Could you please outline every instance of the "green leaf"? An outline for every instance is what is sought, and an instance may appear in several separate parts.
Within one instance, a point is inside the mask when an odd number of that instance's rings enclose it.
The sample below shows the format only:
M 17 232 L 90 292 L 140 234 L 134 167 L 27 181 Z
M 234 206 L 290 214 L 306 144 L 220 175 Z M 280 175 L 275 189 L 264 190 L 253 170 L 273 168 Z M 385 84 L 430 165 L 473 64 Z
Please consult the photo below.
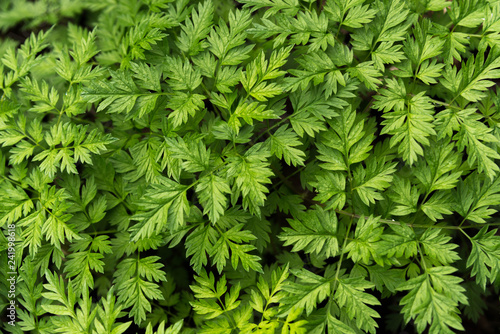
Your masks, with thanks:
M 11 0 L 0 2 L 0 225 L 0 252 L 8 257 L 0 263 L 2 280 L 18 273 L 15 290 L 17 327 L 2 322 L 0 331 L 16 333 L 117 334 L 137 331 L 145 334 L 188 333 L 212 334 L 251 333 L 344 334 L 377 332 L 381 309 L 387 317 L 384 329 L 393 333 L 412 326 L 415 333 L 450 333 L 462 330 L 468 320 L 480 320 L 497 295 L 500 272 L 500 242 L 495 220 L 500 203 L 500 91 L 495 87 L 500 75 L 500 1 L 494 0 L 304 0 L 242 0 L 238 1 L 182 0 L 102 1 Z M 14 294 L 1 284 L 0 312 Z M 391 304 L 399 299 L 401 315 Z
M 217 317 L 238 307 L 241 301 L 237 300 L 240 292 L 240 287 L 239 283 L 236 285 L 231 287 L 230 291 L 227 295 L 227 281 L 224 274 L 216 285 L 213 273 L 207 274 L 204 269 L 200 274 L 200 276 L 195 276 L 195 279 L 198 285 L 190 285 L 191 290 L 194 292 L 195 296 L 198 300 L 190 302 L 190 303 L 197 312 L 204 315 L 206 319 L 212 319 Z M 224 296 L 224 304 L 219 306 L 218 302 L 222 304 L 222 296 Z
M 259 101 L 268 101 L 266 100 L 280 94 L 284 91 L 278 83 L 267 83 L 266 81 L 283 76 L 287 72 L 279 70 L 279 68 L 286 64 L 287 58 L 291 52 L 291 47 L 283 48 L 273 52 L 268 62 L 265 58 L 265 54 L 262 52 L 247 66 L 246 70 L 241 77 L 241 82 L 246 92 L 255 98 Z
M 64 271 L 67 272 L 67 277 L 75 277 L 73 284 L 76 293 L 80 294 L 89 288 L 94 289 L 94 279 L 91 270 L 100 273 L 104 273 L 104 263 L 102 260 L 105 256 L 100 253 L 96 253 L 86 249 L 90 244 L 90 240 L 86 239 L 79 240 L 73 244 L 71 249 L 72 253 L 68 256 L 68 260 L 65 267 Z
M 444 77 L 445 82 L 443 84 L 446 88 L 450 89 L 454 95 L 453 101 L 460 96 L 469 101 L 476 102 L 484 98 L 485 96 L 485 92 L 495 83 L 491 80 L 500 78 L 500 53 L 498 48 L 493 48 L 486 58 L 484 52 L 480 52 L 474 57 L 470 57 L 462 68 L 458 72 L 456 77 L 452 76 L 452 72 L 446 70 Z
M 8 146 L 13 146 L 26 137 L 26 136 L 17 130 L 15 129 L 5 129 L 0 135 L 0 144 L 1 142 L 3 147 Z
M 352 28 L 360 28 L 364 25 L 371 22 L 377 12 L 371 8 L 370 10 L 368 5 L 360 6 L 355 6 L 350 9 L 341 24 Z
M 41 245 L 43 236 L 42 231 L 42 227 L 46 217 L 43 210 L 37 210 L 37 211 L 22 219 L 17 223 L 22 227 L 27 226 L 23 231 L 21 235 L 24 240 L 22 244 L 22 248 L 28 247 L 29 251 L 32 256 L 36 255 Z
M 314 210 L 310 210 L 305 213 L 300 214 L 296 219 L 289 219 L 290 228 L 285 226 L 282 233 L 278 236 L 284 242 L 284 246 L 294 245 L 292 251 L 295 252 L 303 250 L 306 253 L 313 253 L 327 257 L 332 257 L 338 254 L 339 250 L 339 245 L 337 237 L 337 219 L 335 214 L 330 211 L 325 211 L 317 206 Z
M 122 45 L 122 49 L 120 50 L 121 62 L 121 68 L 128 68 L 130 65 L 130 60 L 141 59 L 146 59 L 145 50 L 152 50 L 152 45 L 155 45 L 167 35 L 163 33 L 162 34 L 161 29 L 167 28 L 173 25 L 166 17 L 163 17 L 163 21 L 156 13 L 150 13 L 141 16 L 131 28 L 127 29 L 126 35 Z
M 250 33 L 259 38 L 268 38 L 272 36 L 277 35 L 274 39 L 274 49 L 283 44 L 289 36 L 290 38 L 290 44 L 296 45 L 310 43 L 310 50 L 314 51 L 327 49 L 328 45 L 334 45 L 334 37 L 328 30 L 328 20 L 326 15 L 322 11 L 319 15 L 314 11 L 299 11 L 296 18 L 286 15 L 277 14 L 278 18 L 276 23 L 266 18 L 261 19 L 263 24 L 254 24 L 254 28 L 250 29 Z
M 316 181 L 309 183 L 317 189 L 318 195 L 314 196 L 314 200 L 320 201 L 322 203 L 326 204 L 325 210 L 334 209 L 342 209 L 345 205 L 347 197 L 346 190 L 346 180 L 343 174 L 339 173 L 331 172 L 319 173 L 316 176 Z
M 148 325 L 146 329 L 146 334 L 179 334 L 183 326 L 183 320 L 179 320 L 174 324 L 170 326 L 167 328 L 164 320 L 158 326 L 157 330 L 153 333 L 153 327 L 151 323 L 148 323 Z
M 496 178 L 493 182 L 488 179 L 485 179 L 475 172 L 469 176 L 458 184 L 457 191 L 455 194 L 456 211 L 463 217 L 476 223 L 482 224 L 494 214 L 497 210 L 489 207 L 498 205 L 500 202 L 500 178 Z
M 380 85 L 380 80 L 376 78 L 381 77 L 381 73 L 374 67 L 373 62 L 369 61 L 367 62 L 359 63 L 356 67 L 352 67 L 348 69 L 348 73 L 353 76 L 358 78 L 362 82 L 364 83 L 366 87 L 373 90 L 377 90 L 379 83 Z
M 126 71 L 111 71 L 111 80 L 92 80 L 82 91 L 81 96 L 83 100 L 89 103 L 94 103 L 99 102 L 97 112 L 105 110 L 109 113 L 126 113 L 128 118 L 141 117 L 150 112 L 154 109 L 158 98 L 161 92 L 152 93 L 146 90 L 149 88 L 149 84 L 145 87 L 138 87 L 137 83 L 133 80 L 131 73 Z
M 283 288 L 288 294 L 287 296 L 280 301 L 280 315 L 286 315 L 293 311 L 294 309 L 301 312 L 305 311 L 307 315 L 311 314 L 316 305 L 326 299 L 331 294 L 331 283 L 329 279 L 317 275 L 305 269 L 298 270 L 300 271 L 292 270 L 290 271 L 298 278 L 296 282 L 289 281 Z
M 186 138 L 186 140 L 180 137 L 174 138 L 165 138 L 166 146 L 166 150 L 168 150 L 172 158 L 182 160 L 181 168 L 188 172 L 193 173 L 205 171 L 209 168 L 210 160 L 210 152 L 202 141 L 196 138 Z
M 483 123 L 477 122 L 477 116 L 471 116 L 462 125 L 461 130 L 452 138 L 457 140 L 459 151 L 462 151 L 464 147 L 467 147 L 468 161 L 472 166 L 477 162 L 479 173 L 484 172 L 488 175 L 490 179 L 493 179 L 499 170 L 498 166 L 494 161 L 494 159 L 500 159 L 500 155 L 493 149 L 484 143 L 495 142 L 496 138 L 490 134 L 491 129 L 486 129 Z
M 272 134 L 270 136 L 268 140 L 269 142 L 271 154 L 274 154 L 279 160 L 283 158 L 288 165 L 292 164 L 295 166 L 299 165 L 304 166 L 304 161 L 305 153 L 301 150 L 294 147 L 302 144 L 295 133 L 285 125 L 282 126 Z
M 6 195 L 2 197 L 2 202 L 0 205 L 0 226 L 4 226 L 6 224 L 11 224 L 17 222 L 21 217 L 26 216 L 30 213 L 34 206 L 33 202 L 26 193 L 23 189 L 18 186 L 14 187 L 11 183 L 7 182 L 0 183 L 1 192 Z
M 380 69 L 384 68 L 384 64 L 394 64 L 406 59 L 401 50 L 401 45 L 394 45 L 390 42 L 382 42 L 375 51 L 372 52 L 372 59 L 374 62 L 375 68 Z
M 403 257 L 408 259 L 416 255 L 418 251 L 418 245 L 417 238 L 414 231 L 411 228 L 404 224 L 398 225 L 391 224 L 390 227 L 395 233 L 395 234 L 384 233 L 381 237 L 383 240 L 380 244 L 381 252 L 389 257 Z
M 164 68 L 165 73 L 168 78 L 168 83 L 169 87 L 175 91 L 187 90 L 190 92 L 194 91 L 202 82 L 202 79 L 200 70 L 192 65 L 190 62 L 180 57 L 166 57 L 165 61 Z
M 199 193 L 200 201 L 204 208 L 204 214 L 208 214 L 211 222 L 215 224 L 224 213 L 227 201 L 225 194 L 230 194 L 231 192 L 230 188 L 226 180 L 213 174 L 202 177 L 196 188 L 196 192 Z
M 262 18 L 266 18 L 272 16 L 280 11 L 282 11 L 290 16 L 294 16 L 298 12 L 300 8 L 298 0 L 242 0 L 241 3 L 243 3 L 245 8 L 251 8 L 252 12 L 262 8 L 268 8 Z
M 75 164 L 79 162 L 92 164 L 92 159 L 90 153 L 98 154 L 106 150 L 106 146 L 116 140 L 108 134 L 104 135 L 96 129 L 87 132 L 88 126 L 77 125 L 70 123 L 60 123 L 51 127 L 49 131 L 45 132 L 44 140 L 50 148 L 42 151 L 33 158 L 33 161 L 39 161 L 44 160 L 40 164 L 40 169 L 47 175 L 52 178 L 55 174 L 58 168 L 69 173 L 78 173 Z
M 239 262 L 241 262 L 243 269 L 247 271 L 251 269 L 258 272 L 263 271 L 259 261 L 261 257 L 254 255 L 248 253 L 252 251 L 257 247 L 244 243 L 257 238 L 253 234 L 246 230 L 241 230 L 245 224 L 239 224 L 222 233 L 217 241 L 213 246 L 209 254 L 216 265 L 219 272 L 221 272 L 226 265 L 228 259 L 230 258 L 233 269 L 237 270 Z M 228 254 L 230 250 L 232 254 Z
M 383 261 L 379 254 L 380 254 L 378 243 L 383 232 L 383 228 L 379 226 L 378 219 L 371 216 L 366 219 L 362 215 L 358 220 L 355 232 L 354 239 L 348 243 L 345 252 L 348 253 L 348 258 L 352 258 L 355 263 L 360 262 L 367 264 L 371 264 L 372 259 L 380 265 L 383 265 Z
M 195 8 L 191 13 L 191 17 L 187 19 L 182 26 L 182 31 L 179 36 L 177 44 L 180 50 L 190 55 L 196 55 L 201 51 L 208 47 L 208 43 L 202 40 L 208 36 L 213 19 L 214 9 L 213 3 L 210 1 L 206 1 L 203 3 L 199 3 L 197 9 Z
M 176 127 L 181 125 L 185 123 L 189 120 L 189 116 L 194 117 L 198 111 L 204 107 L 204 102 L 202 101 L 206 98 L 204 95 L 179 92 L 177 92 L 172 96 L 167 104 L 167 108 L 172 109 L 172 111 L 168 117 L 173 119 L 173 125 Z
M 271 304 L 278 303 L 286 295 L 283 288 L 289 275 L 289 266 L 288 264 L 283 267 L 279 267 L 272 271 L 271 275 L 269 275 L 269 271 L 264 271 L 264 276 L 260 276 L 258 280 L 257 287 L 258 293 L 256 290 L 252 290 L 251 299 L 250 303 L 254 309 L 263 314 L 264 319 L 269 319 L 272 317 L 274 310 L 266 308 Z
M 45 299 L 58 302 L 63 305 L 50 305 L 50 303 L 42 304 L 42 308 L 49 312 L 55 311 L 54 314 L 65 316 L 71 316 L 75 318 L 76 316 L 74 309 L 76 302 L 76 297 L 71 286 L 71 281 L 68 282 L 67 291 L 64 282 L 63 277 L 59 277 L 55 274 L 52 275 L 48 270 L 44 273 L 48 283 L 43 285 L 43 286 L 47 292 L 42 293 L 42 295 Z
M 308 86 L 312 80 L 315 87 L 321 83 L 326 82 L 325 93 L 327 99 L 332 93 L 336 94 L 338 91 L 338 85 L 346 87 L 348 77 L 337 68 L 353 63 L 353 52 L 344 46 L 335 45 L 335 47 L 326 51 L 319 51 L 308 53 L 295 60 L 300 64 L 301 69 L 290 69 L 288 72 L 295 76 L 285 78 L 286 87 L 293 92 L 300 88 L 304 91 Z
M 215 229 L 209 224 L 201 224 L 191 233 L 188 236 L 185 243 L 186 249 L 186 256 L 192 256 L 190 263 L 193 268 L 195 272 L 200 273 L 202 266 L 205 266 L 208 262 L 207 256 L 211 251 L 215 243 L 218 239 L 219 235 Z
M 456 171 L 456 170 L 460 163 L 462 157 L 457 152 L 453 150 L 454 146 L 452 143 L 440 142 L 431 141 L 430 147 L 424 151 L 424 159 L 417 161 L 414 171 L 414 174 L 422 184 L 426 193 L 429 194 L 436 190 L 454 189 L 462 172 Z
M 379 33 L 378 41 L 391 41 L 398 40 L 401 35 L 401 31 L 406 30 L 401 28 L 401 24 L 408 18 L 409 12 L 405 7 L 405 2 L 398 0 L 392 0 L 388 6 L 387 3 L 384 3 L 384 10 L 379 12 L 379 21 L 377 22 L 380 28 Z
M 155 234 L 161 233 L 167 230 L 173 230 L 184 225 L 184 215 L 189 213 L 189 208 L 186 196 L 187 187 L 167 178 L 159 178 L 160 183 L 152 186 L 141 199 L 139 203 L 141 211 L 134 215 L 132 219 L 138 221 L 130 230 L 132 233 L 132 240 L 137 241 L 141 239 L 149 238 Z
M 239 119 L 242 118 L 248 125 L 253 125 L 254 120 L 261 121 L 268 119 L 275 119 L 279 117 L 271 110 L 266 110 L 266 106 L 257 102 L 253 102 L 249 103 L 240 102 L 236 108 L 236 110 L 232 113 L 230 118 L 228 122 L 229 126 L 233 128 L 237 133 L 241 127 L 241 123 Z
M 423 62 L 420 66 L 416 77 L 426 84 L 428 85 L 437 83 L 436 78 L 439 78 L 442 74 L 442 70 L 444 66 L 443 64 L 438 64 L 434 58 L 432 61 L 427 60 Z
M 157 183 L 161 175 L 162 167 L 158 161 L 158 157 L 160 156 L 161 142 L 157 137 L 150 137 L 145 140 L 139 142 L 129 149 L 134 164 L 137 169 L 136 171 L 138 176 L 145 176 L 148 182 Z M 129 158 L 125 152 L 122 151 L 115 154 L 115 158 L 119 154 L 128 160 Z M 127 167 L 127 169 L 131 167 Z
M 450 8 L 450 17 L 455 25 L 460 26 L 472 28 L 476 27 L 481 24 L 484 20 L 485 13 L 484 12 L 485 7 L 480 5 L 482 4 L 468 0 L 467 0 L 462 3 L 458 4 L 453 4 Z
M 440 192 L 442 193 L 433 194 L 430 199 L 421 205 L 422 210 L 431 220 L 435 222 L 439 219 L 439 220 L 443 219 L 443 214 L 448 215 L 454 213 L 450 210 L 452 207 L 451 199 L 448 193 Z
M 492 284 L 496 279 L 500 270 L 500 257 L 499 238 L 496 234 L 497 230 L 495 229 L 488 231 L 488 227 L 483 227 L 480 232 L 470 239 L 472 245 L 472 249 L 467 261 L 467 268 L 472 267 L 471 276 L 475 276 L 477 284 L 484 290 L 488 279 Z
M 166 281 L 165 273 L 160 269 L 164 264 L 156 263 L 160 258 L 156 256 L 144 258 L 128 258 L 122 261 L 117 265 L 117 269 L 114 274 L 115 280 L 117 287 L 118 303 L 123 303 L 124 308 L 132 307 L 129 312 L 129 316 L 134 316 L 134 323 L 140 323 L 146 319 L 146 312 L 152 312 L 151 304 L 149 300 L 160 300 L 164 299 L 157 283 L 150 282 L 151 280 L 158 281 Z
M 405 275 L 403 269 L 388 269 L 378 265 L 374 265 L 366 268 L 369 273 L 371 281 L 375 284 L 376 289 L 381 292 L 388 291 L 392 293 L 396 293 L 396 288 L 405 281 Z
M 252 22 L 250 12 L 245 10 L 237 10 L 234 12 L 229 12 L 229 30 L 225 24 L 214 27 L 207 39 L 210 44 L 210 51 L 221 61 L 221 65 L 237 65 L 249 57 L 248 53 L 254 46 L 239 46 L 245 43 L 247 29 Z
M 401 79 L 397 81 L 394 79 L 386 81 L 388 88 L 379 90 L 381 95 L 375 97 L 376 101 L 373 106 L 380 110 L 384 110 L 384 116 L 382 134 L 388 134 L 392 135 L 391 142 L 391 147 L 399 144 L 398 152 L 403 154 L 403 159 L 411 165 L 418 160 L 418 156 L 423 156 L 423 149 L 421 145 L 428 146 L 429 142 L 428 137 L 436 134 L 432 125 L 433 117 L 433 106 L 429 97 L 425 96 L 425 92 L 418 93 L 411 98 L 407 98 L 405 85 Z
M 467 48 L 466 47 L 469 43 L 469 38 L 468 34 L 461 32 L 451 31 L 451 33 L 448 29 L 444 29 L 443 28 L 444 32 L 441 36 L 445 38 L 444 50 L 443 55 L 444 53 L 444 58 L 447 64 L 453 64 L 454 60 L 462 61 L 462 55 L 466 52 Z
M 318 159 L 325 162 L 321 165 L 324 169 L 331 170 L 339 170 L 347 171 L 350 165 L 363 161 L 369 156 L 368 151 L 372 148 L 371 143 L 373 139 L 373 133 L 364 130 L 364 123 L 362 119 L 349 107 L 342 115 L 328 122 L 332 130 L 323 133 L 317 145 L 319 154 Z
M 448 266 L 428 268 L 425 273 L 404 283 L 397 288 L 401 291 L 409 291 L 407 295 L 401 299 L 400 303 L 403 307 L 402 311 L 404 315 L 406 324 L 413 318 L 419 333 L 424 331 L 428 324 L 430 324 L 429 333 L 454 333 L 451 329 L 464 330 L 458 315 L 459 311 L 457 307 L 459 303 L 467 304 L 467 300 L 464 294 L 464 288 L 459 285 L 462 279 L 452 275 L 457 269 Z
M 397 170 L 395 168 L 398 163 L 387 163 L 383 160 L 379 160 L 374 156 L 372 156 L 366 160 L 366 169 L 359 165 L 354 169 L 353 174 L 354 181 L 353 184 L 353 189 L 365 205 L 369 205 L 375 203 L 376 200 L 383 200 L 381 192 L 388 188 L 393 178 L 392 174 Z
M 390 196 L 393 201 L 399 204 L 390 213 L 397 216 L 405 216 L 415 212 L 417 212 L 417 203 L 419 198 L 419 194 L 417 189 L 411 186 L 411 184 L 408 179 L 403 179 L 398 177 L 394 179 L 393 187 L 391 188 L 393 191 Z
M 311 91 L 291 94 L 290 98 L 294 112 L 290 118 L 290 122 L 294 131 L 302 138 L 305 133 L 313 138 L 316 132 L 327 129 L 324 125 L 326 117 L 328 119 L 339 115 L 333 109 L 335 103 L 330 99 L 325 99 L 324 95 L 320 90 L 316 89 Z M 339 101 L 343 100 L 335 99 Z
M 452 238 L 443 234 L 439 229 L 427 229 L 421 237 L 420 236 L 419 243 L 421 244 L 423 252 L 426 255 L 433 261 L 437 261 L 437 264 L 448 265 L 460 259 L 457 253 L 452 249 L 456 249 L 459 246 L 450 242 Z
M 373 318 L 378 318 L 381 316 L 368 305 L 380 305 L 380 302 L 374 296 L 364 292 L 367 289 L 373 288 L 374 284 L 359 277 L 354 278 L 343 278 L 338 280 L 338 286 L 336 291 L 334 297 L 339 307 L 344 309 L 349 319 L 354 320 L 357 327 L 365 331 L 375 333 L 376 329 L 378 326 L 376 322 Z
M 252 214 L 260 215 L 260 207 L 265 203 L 266 195 L 269 191 L 265 184 L 271 183 L 270 178 L 273 174 L 269 166 L 266 162 L 269 155 L 268 151 L 263 151 L 259 145 L 255 145 L 246 152 L 244 156 L 231 157 L 227 172 L 229 176 L 236 177 L 235 181 L 237 192 L 232 194 L 237 194 L 236 199 L 241 192 L 243 199 L 243 209 L 249 209 Z
M 21 82 L 22 90 L 29 96 L 30 100 L 34 102 L 39 102 L 29 110 L 40 113 L 46 113 L 51 111 L 55 111 L 59 112 L 59 109 L 57 105 L 59 100 L 59 95 L 55 87 L 51 87 L 50 93 L 48 83 L 42 80 L 41 87 L 36 80 L 32 80 L 29 78 L 24 78 Z

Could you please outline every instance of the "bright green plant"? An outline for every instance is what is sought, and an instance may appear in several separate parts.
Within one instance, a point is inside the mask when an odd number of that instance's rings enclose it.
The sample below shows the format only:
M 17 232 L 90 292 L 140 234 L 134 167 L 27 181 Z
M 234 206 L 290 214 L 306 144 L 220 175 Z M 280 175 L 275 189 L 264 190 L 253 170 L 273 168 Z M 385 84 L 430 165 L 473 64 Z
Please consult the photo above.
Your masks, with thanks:
M 0 172 L 0 308 L 6 316 L 12 299 L 17 303 L 15 327 L 3 318 L 2 330 L 11 333 L 336 333 L 347 334 L 405 329 L 421 333 L 451 333 L 462 330 L 465 317 L 476 322 L 485 309 L 484 295 L 498 297 L 500 270 L 500 237 L 497 232 L 500 197 L 500 97 L 494 82 L 500 78 L 500 2 L 492 0 L 239 0 L 239 4 L 228 0 L 168 0 L 16 1 L 2 1 L 0 17 Z

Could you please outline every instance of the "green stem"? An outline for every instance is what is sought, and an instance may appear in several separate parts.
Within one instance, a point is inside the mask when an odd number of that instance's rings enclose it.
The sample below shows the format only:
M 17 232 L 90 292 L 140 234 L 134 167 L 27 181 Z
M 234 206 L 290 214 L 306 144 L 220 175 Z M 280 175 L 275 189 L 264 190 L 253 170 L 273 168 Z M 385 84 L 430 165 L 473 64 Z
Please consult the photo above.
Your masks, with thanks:
M 431 102 L 437 104 L 442 105 L 449 108 L 453 108 L 458 110 L 462 110 L 463 109 L 458 106 L 452 105 L 451 104 L 436 100 L 432 99 L 431 98 Z
M 111 234 L 117 233 L 120 231 L 116 230 L 106 230 L 104 231 L 100 231 L 88 232 L 86 233 L 90 235 L 94 235 Z
M 342 263 L 344 257 L 345 251 L 346 246 L 349 239 L 349 234 L 354 221 L 354 219 L 357 215 L 355 213 L 351 213 L 349 222 L 343 242 L 341 250 L 341 253 L 337 268 L 335 275 L 334 288 L 333 286 L 332 293 L 336 290 L 338 286 L 339 282 L 339 276 Z M 354 190 L 352 184 L 353 179 L 349 163 L 347 157 L 345 157 L 347 168 L 349 184 L 350 195 L 351 203 L 353 203 L 353 192 Z M 353 211 L 355 206 L 352 206 Z
M 284 175 L 282 179 L 279 175 L 276 176 L 280 177 L 280 181 L 274 184 L 275 189 L 277 189 L 277 186 L 281 184 L 281 183 L 285 183 L 286 186 L 290 185 L 292 184 L 288 181 L 289 179 L 290 178 L 298 173 L 302 172 L 305 168 L 306 167 L 300 167 L 292 173 L 289 174 L 285 177 Z M 289 187 L 292 189 L 293 189 L 293 187 Z
M 332 292 L 336 290 L 338 286 L 339 282 L 339 276 L 342 263 L 344 257 L 345 251 L 344 251 L 347 244 L 348 238 L 349 240 L 349 235 L 352 225 L 354 217 L 354 214 L 350 219 L 349 223 L 343 243 L 341 251 L 340 259 L 339 259 L 335 276 L 334 289 L 333 287 Z
M 420 261 L 425 272 L 427 271 L 427 266 L 425 262 L 424 254 L 421 248 L 420 243 L 421 242 L 417 242 L 417 246 L 418 252 L 420 255 L 421 260 Z
M 368 104 L 366 106 L 361 113 L 363 114 L 369 111 L 370 110 L 372 105 L 373 105 L 374 99 L 373 97 L 372 97 Z
M 256 138 L 254 141 L 257 142 L 263 135 L 267 133 L 270 135 L 270 130 L 271 130 L 282 124 L 283 122 L 287 120 L 294 115 L 292 114 L 290 114 L 280 120 L 270 127 L 266 128 L 266 130 L 261 132 Z
M 474 225 L 462 226 L 463 222 L 458 226 L 441 226 L 437 225 L 415 224 L 408 224 L 400 222 L 395 220 L 380 219 L 377 221 L 391 225 L 403 225 L 407 226 L 411 228 L 436 228 L 441 229 L 460 230 L 468 228 L 481 228 L 485 226 L 500 226 L 500 223 L 490 223 Z M 344 215 L 359 219 L 363 216 L 341 210 L 336 209 L 335 212 Z M 364 217 L 363 215 L 364 219 L 369 219 L 369 217 Z

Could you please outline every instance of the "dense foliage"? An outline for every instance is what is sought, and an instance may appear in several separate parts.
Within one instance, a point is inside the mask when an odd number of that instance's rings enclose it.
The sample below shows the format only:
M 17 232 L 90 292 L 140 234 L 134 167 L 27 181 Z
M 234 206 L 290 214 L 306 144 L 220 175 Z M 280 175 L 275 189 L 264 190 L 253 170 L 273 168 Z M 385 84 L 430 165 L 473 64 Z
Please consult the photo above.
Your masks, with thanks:
M 355 333 L 397 330 L 447 334 L 462 330 L 465 319 L 477 321 L 486 310 L 486 297 L 498 301 L 500 258 L 497 209 L 500 204 L 500 95 L 493 81 L 500 78 L 500 2 L 495 0 L 238 0 L 158 0 L 26 1 L 10 0 L 0 4 L 0 227 L 0 304 L 3 330 L 10 333 Z M 15 326 L 9 323 L 7 308 L 14 299 L 17 304 Z

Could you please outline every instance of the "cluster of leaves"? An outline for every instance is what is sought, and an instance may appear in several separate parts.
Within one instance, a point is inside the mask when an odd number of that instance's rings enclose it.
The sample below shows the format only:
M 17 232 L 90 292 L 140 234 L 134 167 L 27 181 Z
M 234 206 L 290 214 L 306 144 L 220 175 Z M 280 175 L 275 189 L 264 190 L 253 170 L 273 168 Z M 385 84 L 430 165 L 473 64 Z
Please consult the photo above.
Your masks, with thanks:
M 2 320 L 2 329 L 9 333 L 273 333 L 372 333 L 407 328 L 419 333 L 452 333 L 463 329 L 464 318 L 477 321 L 486 309 L 485 296 L 497 296 L 500 285 L 500 235 L 495 227 L 500 197 L 500 94 L 494 83 L 500 76 L 500 2 L 495 0 L 238 0 L 171 0 L 9 1 L 0 4 L 0 229 L 0 312 L 10 303 L 8 273 L 16 272 L 16 326 Z M 8 248 L 7 231 L 15 230 L 15 248 Z M 390 310 L 389 324 L 379 319 Z

